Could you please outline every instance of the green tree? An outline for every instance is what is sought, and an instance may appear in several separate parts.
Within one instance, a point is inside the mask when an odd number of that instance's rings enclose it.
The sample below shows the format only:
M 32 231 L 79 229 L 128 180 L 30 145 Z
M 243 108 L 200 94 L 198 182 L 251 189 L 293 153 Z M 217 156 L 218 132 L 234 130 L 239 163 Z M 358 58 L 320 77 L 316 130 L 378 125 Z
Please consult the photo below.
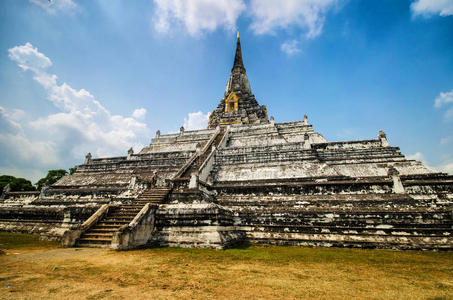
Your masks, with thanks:
M 15 177 L 14 176 L 6 175 L 1 175 L 0 178 L 0 187 L 2 191 L 4 187 L 9 183 L 15 179 Z
M 57 169 L 59 170 L 49 170 L 47 176 L 38 180 L 35 184 L 38 190 L 42 190 L 40 189 L 45 185 L 50 185 L 56 182 L 65 175 L 67 174 L 67 171 L 62 169 Z
M 77 166 L 73 166 L 75 167 L 69 168 L 69 175 L 70 175 L 74 174 L 77 169 Z
M 0 185 L 1 191 L 8 184 L 10 184 L 11 191 L 32 191 L 36 190 L 36 189 L 29 180 L 27 180 L 23 178 L 17 178 L 13 176 L 7 175 L 4 175 L 0 176 Z

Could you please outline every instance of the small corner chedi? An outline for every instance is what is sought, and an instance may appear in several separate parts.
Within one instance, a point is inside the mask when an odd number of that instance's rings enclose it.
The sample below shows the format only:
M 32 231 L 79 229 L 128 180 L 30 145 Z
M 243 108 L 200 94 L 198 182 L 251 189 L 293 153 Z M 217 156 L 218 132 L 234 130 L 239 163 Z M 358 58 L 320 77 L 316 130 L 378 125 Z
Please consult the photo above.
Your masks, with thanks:
M 421 162 L 405 158 L 397 147 L 389 145 L 384 132 L 380 131 L 375 138 L 364 140 L 330 142 L 314 130 L 306 116 L 300 121 L 277 123 L 268 114 L 266 106 L 259 104 L 252 92 L 242 58 L 240 38 L 238 34 L 233 66 L 223 97 L 217 107 L 210 115 L 208 129 L 188 131 L 182 127 L 177 134 L 161 134 L 159 130 L 149 145 L 136 154 L 131 148 L 125 156 L 106 158 L 93 158 L 88 154 L 84 163 L 78 166 L 76 172 L 37 192 L 3 192 L 0 202 L 0 230 L 38 233 L 46 238 L 59 240 L 67 247 L 101 247 L 122 250 L 146 246 L 193 247 L 223 249 L 241 242 L 303 246 L 380 248 L 395 249 L 453 249 L 453 176 L 432 170 Z

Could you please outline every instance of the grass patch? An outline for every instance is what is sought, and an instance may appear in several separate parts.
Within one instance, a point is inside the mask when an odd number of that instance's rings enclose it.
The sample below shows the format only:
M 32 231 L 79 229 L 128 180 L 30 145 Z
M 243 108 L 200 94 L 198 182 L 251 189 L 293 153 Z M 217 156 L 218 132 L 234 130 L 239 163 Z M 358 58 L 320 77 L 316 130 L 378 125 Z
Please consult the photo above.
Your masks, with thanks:
M 14 275 L 13 276 L 1 277 L 0 278 L 0 282 L 5 281 L 9 281 L 19 277 L 20 276 Z
M 87 300 L 91 300 L 102 299 L 107 297 L 111 294 L 112 290 L 103 290 L 105 291 L 98 292 L 92 295 L 87 296 L 86 298 Z
M 17 249 L 34 247 L 35 248 L 44 248 L 42 247 L 50 248 L 59 247 L 59 242 L 54 241 L 50 241 L 40 240 L 38 234 L 8 233 L 10 232 L 0 232 L 0 249 Z
M 315 248 L 247 245 L 223 251 L 206 249 L 157 248 L 118 252 L 102 249 L 84 249 L 39 247 L 41 241 L 35 238 L 37 248 L 33 248 L 29 239 L 27 244 L 31 248 L 24 248 L 16 255 L 5 255 L 0 257 L 0 299 L 6 298 L 29 299 L 42 298 L 42 291 L 51 299 L 94 299 L 113 298 L 117 299 L 144 298 L 166 299 L 179 298 L 208 299 L 245 299 L 268 298 L 277 299 L 312 298 L 343 299 L 347 298 L 398 299 L 404 298 L 419 299 L 453 299 L 453 252 L 432 252 Z M 4 287 L 11 285 L 14 290 L 13 294 Z M 10 248 L 9 253 L 14 253 L 14 248 Z M 65 266 L 53 270 L 57 266 Z

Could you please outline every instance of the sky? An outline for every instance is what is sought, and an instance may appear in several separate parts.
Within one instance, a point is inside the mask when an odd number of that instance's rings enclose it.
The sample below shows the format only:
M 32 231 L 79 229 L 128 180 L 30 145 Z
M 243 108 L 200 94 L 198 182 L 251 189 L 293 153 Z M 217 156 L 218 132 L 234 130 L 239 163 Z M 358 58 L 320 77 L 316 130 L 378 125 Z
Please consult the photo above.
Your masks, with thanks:
M 163 133 L 178 132 L 181 125 L 188 130 L 206 128 L 209 113 L 216 108 L 222 97 L 233 63 L 237 30 L 240 31 L 243 58 L 253 93 L 260 104 L 265 104 L 276 122 L 300 121 L 306 113 L 315 131 L 320 133 L 329 141 L 375 139 L 380 129 L 384 130 L 391 146 L 398 146 L 408 158 L 420 160 L 435 169 L 453 174 L 453 0 L 152 0 L 2 0 L 0 4 L 0 173 L 23 177 L 35 182 L 51 169 L 66 169 L 82 163 L 88 151 L 97 157 L 126 155 L 130 146 L 137 152 L 150 143 L 158 129 Z

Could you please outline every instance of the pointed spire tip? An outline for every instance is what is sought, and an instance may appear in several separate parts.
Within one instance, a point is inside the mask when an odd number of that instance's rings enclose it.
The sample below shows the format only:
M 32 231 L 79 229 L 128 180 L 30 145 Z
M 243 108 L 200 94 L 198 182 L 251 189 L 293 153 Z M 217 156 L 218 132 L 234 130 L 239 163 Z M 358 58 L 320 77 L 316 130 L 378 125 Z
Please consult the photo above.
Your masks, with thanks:
M 235 55 L 232 72 L 236 67 L 236 69 L 245 71 L 245 69 L 243 63 L 241 49 L 241 45 L 239 37 L 239 32 L 238 30 L 237 38 Z

